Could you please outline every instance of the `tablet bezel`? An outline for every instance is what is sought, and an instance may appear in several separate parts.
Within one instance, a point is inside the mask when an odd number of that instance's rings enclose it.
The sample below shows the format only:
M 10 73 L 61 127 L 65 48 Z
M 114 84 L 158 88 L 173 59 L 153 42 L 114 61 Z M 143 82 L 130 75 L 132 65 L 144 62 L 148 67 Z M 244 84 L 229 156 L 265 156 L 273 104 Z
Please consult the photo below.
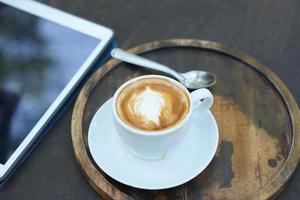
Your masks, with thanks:
M 10 157 L 4 164 L 0 164 L 0 182 L 4 179 L 10 170 L 15 166 L 27 149 L 44 128 L 57 112 L 64 102 L 75 88 L 99 55 L 105 48 L 111 40 L 113 36 L 113 31 L 110 29 L 86 20 L 67 13 L 63 12 L 59 10 L 48 6 L 41 3 L 29 0 L 0 0 L 0 2 L 25 12 L 45 19 L 85 34 L 100 40 L 99 43 L 92 52 L 87 58 L 73 77 L 67 84 L 47 110 L 42 116 L 29 133 Z

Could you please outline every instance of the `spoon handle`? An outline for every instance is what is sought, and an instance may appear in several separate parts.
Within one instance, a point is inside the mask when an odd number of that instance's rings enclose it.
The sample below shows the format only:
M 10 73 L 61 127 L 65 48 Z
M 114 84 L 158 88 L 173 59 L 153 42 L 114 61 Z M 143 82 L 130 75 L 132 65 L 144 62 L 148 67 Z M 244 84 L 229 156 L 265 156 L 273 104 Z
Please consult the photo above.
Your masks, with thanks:
M 140 66 L 151 69 L 164 72 L 173 76 L 181 82 L 184 80 L 184 77 L 180 74 L 174 70 L 166 66 L 153 61 L 137 55 L 131 53 L 121 49 L 117 48 L 116 48 L 111 51 L 111 55 L 112 57 L 122 61 Z

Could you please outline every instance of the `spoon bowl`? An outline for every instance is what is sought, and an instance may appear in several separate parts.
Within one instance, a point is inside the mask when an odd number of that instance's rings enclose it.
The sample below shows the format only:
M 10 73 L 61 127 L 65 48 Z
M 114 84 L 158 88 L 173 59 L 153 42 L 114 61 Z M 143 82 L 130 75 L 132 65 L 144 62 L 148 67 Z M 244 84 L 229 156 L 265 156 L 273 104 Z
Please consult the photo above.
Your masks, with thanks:
M 215 74 L 205 71 L 204 71 L 195 70 L 184 73 L 182 73 L 180 74 L 184 77 L 184 81 L 182 81 L 182 84 L 186 87 L 190 89 L 194 89 L 210 87 L 214 85 L 216 83 L 217 79 Z

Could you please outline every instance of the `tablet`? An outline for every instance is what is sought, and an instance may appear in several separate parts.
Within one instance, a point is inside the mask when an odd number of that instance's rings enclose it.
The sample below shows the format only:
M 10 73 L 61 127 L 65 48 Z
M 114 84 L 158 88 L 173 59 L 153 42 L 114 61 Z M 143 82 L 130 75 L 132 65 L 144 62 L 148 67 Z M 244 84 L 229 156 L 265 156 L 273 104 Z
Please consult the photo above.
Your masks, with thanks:
M 104 50 L 110 42 L 113 36 L 113 32 L 107 28 L 47 6 L 38 2 L 26 0 L 0 0 L 0 182 L 4 180 L 11 171 L 22 159 L 26 152 L 31 147 L 47 125 L 58 112 L 63 104 L 71 94 L 79 83 L 88 72 L 94 62 Z

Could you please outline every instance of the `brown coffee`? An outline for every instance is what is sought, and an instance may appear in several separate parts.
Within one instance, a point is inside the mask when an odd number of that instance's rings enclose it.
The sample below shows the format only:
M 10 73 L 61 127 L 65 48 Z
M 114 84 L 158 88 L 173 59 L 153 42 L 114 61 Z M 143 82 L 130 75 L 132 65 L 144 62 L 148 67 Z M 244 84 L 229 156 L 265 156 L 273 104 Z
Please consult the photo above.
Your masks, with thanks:
M 190 104 L 188 96 L 184 90 L 170 81 L 162 78 L 143 78 L 145 79 L 138 80 L 126 86 L 119 94 L 116 101 L 117 107 L 117 112 L 121 119 L 129 126 L 143 130 L 150 131 L 156 131 L 169 128 L 179 123 L 186 115 L 189 111 Z

